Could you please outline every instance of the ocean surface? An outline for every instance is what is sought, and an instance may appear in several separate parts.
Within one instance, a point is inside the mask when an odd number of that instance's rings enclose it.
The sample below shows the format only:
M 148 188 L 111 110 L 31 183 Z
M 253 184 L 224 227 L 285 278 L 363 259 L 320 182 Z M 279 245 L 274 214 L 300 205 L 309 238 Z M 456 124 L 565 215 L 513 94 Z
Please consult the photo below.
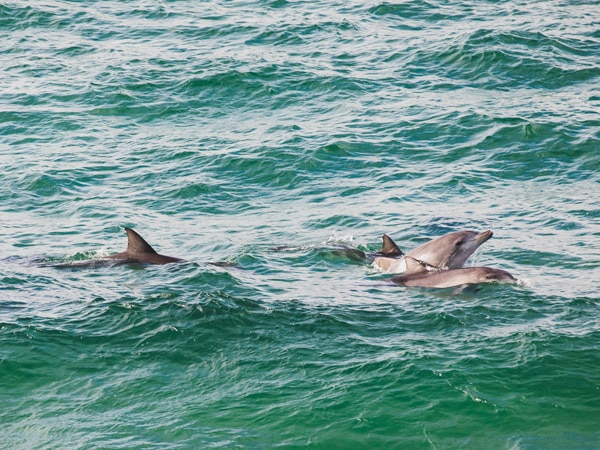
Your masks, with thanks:
M 2 1 L 0 16 L 0 449 L 194 449 L 198 448 L 447 449 L 595 449 L 600 447 L 600 12 L 597 1 L 446 1 L 442 0 L 372 1 L 46 1 Z M 406 251 L 435 237 L 463 229 L 495 232 L 467 263 L 506 269 L 521 281 L 515 285 L 486 284 L 461 290 L 401 288 L 355 251 L 376 252 L 386 232 Z M 125 250 L 125 227 L 135 228 L 159 252 L 189 261 L 163 266 L 79 267 L 80 262 Z

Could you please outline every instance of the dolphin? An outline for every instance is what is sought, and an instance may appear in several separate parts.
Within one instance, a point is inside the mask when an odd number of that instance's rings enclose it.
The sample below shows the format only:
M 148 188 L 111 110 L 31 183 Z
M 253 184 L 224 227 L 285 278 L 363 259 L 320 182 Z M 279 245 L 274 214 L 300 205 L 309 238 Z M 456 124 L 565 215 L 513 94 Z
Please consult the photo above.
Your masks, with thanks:
M 104 259 L 117 260 L 124 260 L 128 262 L 136 262 L 146 264 L 154 264 L 159 265 L 185 261 L 183 259 L 159 254 L 136 232 L 130 228 L 125 228 L 128 239 L 127 249 L 123 252 L 105 257 Z
M 473 267 L 444 270 L 432 271 L 431 266 L 427 267 L 427 263 L 407 256 L 406 258 L 407 270 L 404 274 L 391 277 L 393 282 L 402 286 L 433 288 L 446 288 L 481 283 L 488 283 L 492 282 L 503 283 L 516 283 L 517 279 L 513 277 L 510 273 L 504 270 L 487 267 Z
M 493 231 L 487 230 L 479 233 L 475 231 L 466 230 L 451 233 L 441 236 L 421 245 L 404 255 L 395 244 L 391 242 L 398 250 L 401 254 L 391 257 L 385 252 L 390 252 L 391 246 L 389 236 L 384 235 L 384 242 L 380 254 L 386 255 L 375 258 L 374 264 L 385 273 L 402 273 L 407 270 L 406 257 L 411 257 L 427 263 L 431 267 L 444 270 L 461 268 L 469 257 L 485 242 L 493 236 Z
M 62 269 L 78 269 L 108 267 L 112 267 L 117 265 L 134 263 L 143 264 L 157 264 L 159 265 L 180 262 L 185 262 L 185 260 L 169 256 L 159 254 L 136 232 L 133 229 L 125 228 L 128 238 L 128 242 L 127 249 L 123 252 L 99 258 L 87 260 L 58 263 L 41 261 L 40 267 L 50 267 Z

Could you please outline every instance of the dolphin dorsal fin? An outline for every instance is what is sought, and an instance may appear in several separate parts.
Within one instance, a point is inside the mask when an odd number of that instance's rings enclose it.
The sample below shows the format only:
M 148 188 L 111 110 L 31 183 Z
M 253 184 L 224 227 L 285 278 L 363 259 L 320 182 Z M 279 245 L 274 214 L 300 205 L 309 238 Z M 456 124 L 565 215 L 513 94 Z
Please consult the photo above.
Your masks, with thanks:
M 383 243 L 380 253 L 387 256 L 401 256 L 404 254 L 391 238 L 387 234 L 382 235 Z
M 128 238 L 127 252 L 134 253 L 156 254 L 157 252 L 136 232 L 132 229 L 128 228 L 125 228 Z
M 405 274 L 417 273 L 431 271 L 438 271 L 439 269 L 423 261 L 409 256 L 405 256 L 404 258 L 406 266 Z

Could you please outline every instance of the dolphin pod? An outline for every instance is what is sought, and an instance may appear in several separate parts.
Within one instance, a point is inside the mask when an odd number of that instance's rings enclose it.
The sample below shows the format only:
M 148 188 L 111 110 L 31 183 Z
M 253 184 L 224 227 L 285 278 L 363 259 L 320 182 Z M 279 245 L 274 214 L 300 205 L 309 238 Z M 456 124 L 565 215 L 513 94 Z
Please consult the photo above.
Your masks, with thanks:
M 493 232 L 489 230 L 478 232 L 466 230 L 446 234 L 430 241 L 405 254 L 388 235 L 383 235 L 383 245 L 373 263 L 387 273 L 404 272 L 391 278 L 394 283 L 404 286 L 435 288 L 443 288 L 490 282 L 513 283 L 517 281 L 511 274 L 503 270 L 486 267 L 462 267 L 467 260 L 479 247 L 493 236 Z M 140 235 L 130 228 L 125 228 L 128 238 L 128 243 L 126 251 L 109 256 L 106 259 L 129 261 L 150 264 L 165 264 L 184 261 L 182 259 L 158 254 Z
M 373 264 L 385 273 L 397 274 L 390 279 L 397 284 L 403 286 L 433 288 L 443 288 L 490 282 L 513 283 L 517 281 L 511 274 L 503 270 L 486 267 L 462 267 L 467 260 L 479 247 L 493 236 L 493 232 L 489 230 L 478 232 L 468 230 L 450 233 L 432 240 L 405 254 L 388 235 L 383 235 L 382 249 L 376 255 Z M 55 265 L 53 267 L 97 267 L 100 261 L 113 262 L 111 265 L 123 263 L 135 263 L 161 265 L 186 261 L 179 258 L 159 254 L 136 232 L 130 228 L 125 228 L 128 239 L 126 251 L 104 257 L 97 261 Z
M 402 273 L 391 278 L 398 285 L 431 288 L 446 288 L 481 283 L 497 282 L 504 283 L 513 283 L 517 281 L 511 274 L 503 270 L 486 267 L 462 267 L 468 258 L 485 242 L 491 238 L 493 233 L 490 229 L 479 233 L 472 231 L 462 231 L 450 233 L 432 240 L 418 247 L 405 255 L 388 235 L 384 235 L 382 248 L 380 254 L 385 256 L 376 257 L 373 264 L 386 273 Z

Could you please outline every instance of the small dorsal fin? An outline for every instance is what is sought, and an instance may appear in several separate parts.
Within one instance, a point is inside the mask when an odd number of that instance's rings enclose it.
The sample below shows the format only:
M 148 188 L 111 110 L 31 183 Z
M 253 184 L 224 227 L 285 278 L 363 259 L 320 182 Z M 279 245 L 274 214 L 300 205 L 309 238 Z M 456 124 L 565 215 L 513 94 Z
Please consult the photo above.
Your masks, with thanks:
M 133 230 L 129 228 L 125 228 L 128 238 L 127 252 L 133 253 L 150 254 L 155 254 L 157 253 L 138 233 Z
M 405 256 L 404 258 L 406 265 L 405 274 L 418 273 L 433 270 L 433 266 L 431 266 L 423 261 L 409 256 Z
M 385 233 L 382 237 L 383 241 L 382 247 L 379 253 L 388 256 L 401 256 L 404 254 L 391 238 L 387 235 Z

